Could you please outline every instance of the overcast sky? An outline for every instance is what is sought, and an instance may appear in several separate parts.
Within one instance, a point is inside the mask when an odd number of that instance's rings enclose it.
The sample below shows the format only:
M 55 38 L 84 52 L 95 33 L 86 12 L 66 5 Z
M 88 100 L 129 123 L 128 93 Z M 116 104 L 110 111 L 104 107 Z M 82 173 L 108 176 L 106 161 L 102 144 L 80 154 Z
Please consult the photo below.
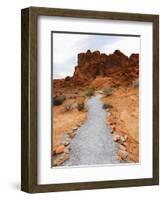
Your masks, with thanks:
M 107 55 L 112 53 L 117 49 L 118 49 L 128 56 L 129 56 L 133 53 L 139 53 L 140 49 L 140 37 L 116 36 L 93 35 L 62 33 L 53 33 L 53 79 L 65 78 L 67 76 L 72 76 L 74 71 L 74 68 L 77 64 L 77 57 L 78 53 L 85 52 L 89 49 L 92 51 L 94 51 L 98 50 L 102 53 L 106 53 Z

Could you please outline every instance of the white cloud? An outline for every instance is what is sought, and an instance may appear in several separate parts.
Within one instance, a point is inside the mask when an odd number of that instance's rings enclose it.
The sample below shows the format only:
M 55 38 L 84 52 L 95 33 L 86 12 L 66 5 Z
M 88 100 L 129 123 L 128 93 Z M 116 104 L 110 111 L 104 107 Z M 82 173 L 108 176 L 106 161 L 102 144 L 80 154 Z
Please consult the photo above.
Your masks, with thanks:
M 72 76 L 74 71 L 74 68 L 77 64 L 77 57 L 78 53 L 85 52 L 89 49 L 92 51 L 98 50 L 102 53 L 104 53 L 108 54 L 112 53 L 117 49 L 121 50 L 124 53 L 128 56 L 130 56 L 132 52 L 133 53 L 139 53 L 140 43 L 140 38 L 138 37 L 111 36 L 95 35 L 76 34 L 54 33 L 53 36 L 53 78 L 63 78 L 66 76 Z
M 82 35 L 66 34 L 60 34 L 57 33 L 53 34 L 53 43 L 54 59 L 54 63 L 58 63 L 59 64 L 64 63 L 70 59 L 74 52 L 74 48 L 76 44 L 77 43 L 81 40 L 84 39 Z
M 140 38 L 138 37 L 123 37 L 123 39 L 121 39 L 121 40 L 114 43 L 110 45 L 108 44 L 104 47 L 104 51 L 106 51 L 110 53 L 112 53 L 117 49 L 118 49 L 126 55 L 129 56 L 133 53 L 139 53 L 140 51 Z

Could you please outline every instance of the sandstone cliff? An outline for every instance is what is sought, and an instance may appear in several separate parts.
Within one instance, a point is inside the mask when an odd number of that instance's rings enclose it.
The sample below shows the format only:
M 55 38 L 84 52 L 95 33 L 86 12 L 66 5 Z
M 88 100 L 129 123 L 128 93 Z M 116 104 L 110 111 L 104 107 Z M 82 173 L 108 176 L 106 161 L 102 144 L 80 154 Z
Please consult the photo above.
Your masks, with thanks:
M 69 76 L 64 79 L 60 80 L 54 80 L 54 87 L 59 88 L 65 87 L 82 86 L 86 86 L 90 84 L 96 77 L 110 77 L 114 83 L 116 85 L 130 84 L 132 81 L 138 78 L 139 70 L 139 54 L 133 54 L 132 53 L 130 57 L 128 57 L 119 50 L 115 50 L 113 54 L 111 54 L 107 55 L 98 51 L 96 51 L 92 52 L 88 49 L 86 53 L 79 53 L 78 56 L 78 61 L 77 65 L 74 70 L 73 76 L 69 78 Z

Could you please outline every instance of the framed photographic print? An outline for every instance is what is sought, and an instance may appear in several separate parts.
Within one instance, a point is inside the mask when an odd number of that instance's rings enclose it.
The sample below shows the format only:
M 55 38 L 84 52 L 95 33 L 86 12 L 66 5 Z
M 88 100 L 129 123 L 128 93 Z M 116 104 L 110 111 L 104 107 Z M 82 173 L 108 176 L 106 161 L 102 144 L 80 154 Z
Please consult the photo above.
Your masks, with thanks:
M 23 191 L 31 193 L 74 190 L 137 186 L 158 185 L 159 181 L 159 19 L 159 15 L 109 12 L 30 7 L 22 10 L 21 15 L 22 36 L 21 41 L 22 77 L 21 90 L 22 96 L 21 157 L 22 161 L 21 170 L 21 187 Z

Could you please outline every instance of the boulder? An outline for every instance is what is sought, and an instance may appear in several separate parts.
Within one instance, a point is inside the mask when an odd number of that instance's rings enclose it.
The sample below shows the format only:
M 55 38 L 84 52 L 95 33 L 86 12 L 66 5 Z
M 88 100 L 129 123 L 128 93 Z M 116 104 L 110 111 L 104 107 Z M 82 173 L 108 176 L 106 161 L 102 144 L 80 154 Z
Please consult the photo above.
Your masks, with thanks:
M 70 133 L 69 131 L 69 135 L 71 139 L 75 137 L 76 133 L 75 131 L 71 131 Z
M 64 134 L 61 140 L 61 144 L 63 144 L 65 146 L 69 145 L 71 141 L 70 137 L 67 133 L 65 134 Z
M 126 160 L 128 156 L 128 152 L 124 150 L 120 150 L 118 151 L 118 155 L 122 160 Z
M 70 137 L 69 139 L 63 141 L 62 144 L 65 146 L 69 145 L 71 141 Z
M 120 140 L 120 135 L 116 134 L 114 134 L 113 139 L 116 143 L 117 142 Z
M 116 157 L 117 160 L 122 161 L 122 159 L 118 154 Z
M 127 142 L 126 141 L 128 138 L 128 136 L 126 135 L 122 136 L 120 138 L 121 143 Z
M 119 146 L 120 151 L 121 150 L 126 151 L 127 148 L 123 145 L 121 143 Z
M 127 147 L 129 145 L 127 144 L 129 143 L 125 142 L 124 141 L 123 146 Z
M 65 148 L 65 146 L 63 144 L 58 146 L 55 148 L 55 153 L 58 154 L 63 153 Z
M 111 115 L 109 111 L 107 114 L 107 118 L 108 117 Z
M 69 154 L 70 152 L 70 146 L 67 146 L 64 151 L 64 153 Z
M 64 153 L 66 152 L 59 154 L 55 156 L 54 155 L 53 161 L 53 165 L 56 166 L 60 166 L 65 160 L 69 159 L 70 156 L 69 153 Z
M 74 131 L 78 129 L 77 125 L 76 127 L 72 128 L 73 132 Z
M 128 137 L 129 136 L 125 135 L 124 136 L 125 141 L 127 141 Z

